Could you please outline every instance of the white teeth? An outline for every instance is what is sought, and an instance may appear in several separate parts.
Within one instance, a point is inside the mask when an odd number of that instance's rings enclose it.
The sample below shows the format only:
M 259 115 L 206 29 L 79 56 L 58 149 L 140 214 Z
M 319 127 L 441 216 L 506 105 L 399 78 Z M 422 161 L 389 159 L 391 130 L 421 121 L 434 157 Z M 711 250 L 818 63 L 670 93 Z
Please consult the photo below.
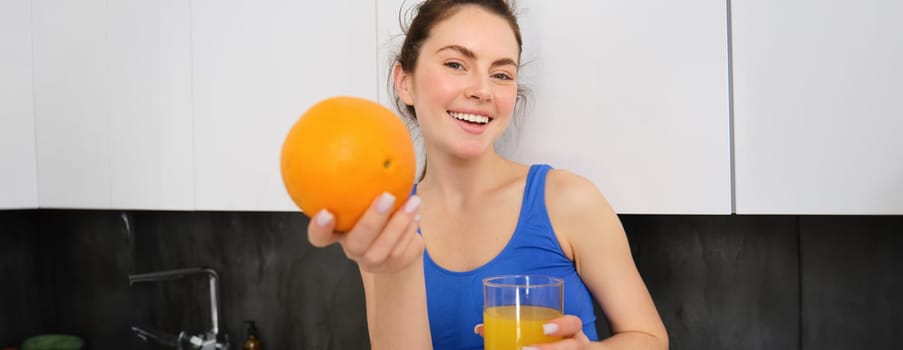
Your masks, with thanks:
M 485 116 L 471 114 L 463 113 L 449 112 L 449 115 L 456 119 L 472 122 L 483 124 L 489 123 L 489 118 Z

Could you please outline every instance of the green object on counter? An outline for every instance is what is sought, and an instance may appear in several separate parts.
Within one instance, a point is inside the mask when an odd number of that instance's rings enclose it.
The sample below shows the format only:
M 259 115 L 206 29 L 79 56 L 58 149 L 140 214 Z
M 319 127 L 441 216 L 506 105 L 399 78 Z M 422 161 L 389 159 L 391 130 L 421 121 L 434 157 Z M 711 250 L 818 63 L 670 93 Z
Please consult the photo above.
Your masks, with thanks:
M 54 334 L 52 335 L 42 335 L 29 338 L 22 344 L 22 350 L 81 350 L 84 344 L 83 340 L 79 337 L 68 335 L 62 335 Z

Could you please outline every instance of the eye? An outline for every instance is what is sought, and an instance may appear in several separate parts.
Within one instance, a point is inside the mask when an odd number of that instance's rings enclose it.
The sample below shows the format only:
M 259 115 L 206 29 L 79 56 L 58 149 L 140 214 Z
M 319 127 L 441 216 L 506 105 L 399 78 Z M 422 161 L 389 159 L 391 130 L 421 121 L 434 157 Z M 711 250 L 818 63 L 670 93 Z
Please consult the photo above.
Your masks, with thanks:
M 464 66 L 461 64 L 457 62 L 452 62 L 454 61 L 450 62 L 447 62 L 444 64 L 445 66 L 455 70 L 460 70 L 464 69 Z
M 513 80 L 513 79 L 509 74 L 505 73 L 497 73 L 492 75 L 493 78 L 501 80 Z

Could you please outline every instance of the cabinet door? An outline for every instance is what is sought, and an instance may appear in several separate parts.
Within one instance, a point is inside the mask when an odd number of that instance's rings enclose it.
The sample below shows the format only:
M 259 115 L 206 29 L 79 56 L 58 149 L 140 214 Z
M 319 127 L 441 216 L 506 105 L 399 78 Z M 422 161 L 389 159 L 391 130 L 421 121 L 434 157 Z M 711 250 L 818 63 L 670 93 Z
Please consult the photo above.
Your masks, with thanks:
M 106 8 L 107 1 L 99 0 L 70 1 L 56 0 L 33 0 L 34 80 L 36 143 L 38 171 L 39 206 L 54 208 L 109 208 L 111 203 L 110 154 L 110 90 L 108 69 L 111 61 L 107 51 L 109 14 Z
M 280 152 L 284 137 L 299 115 L 319 100 L 336 95 L 352 95 L 376 100 L 376 56 L 374 2 L 362 0 L 312 1 L 281 1 L 197 0 L 191 2 L 193 47 L 192 72 L 194 87 L 196 188 L 197 210 L 297 210 L 285 191 L 280 172 Z
M 118 0 L 107 3 L 111 13 L 108 37 L 108 49 L 110 94 L 106 101 L 112 112 L 109 122 L 110 130 L 111 199 L 113 208 L 187 210 L 194 210 L 193 123 L 191 107 L 191 66 L 189 2 L 180 0 Z
M 0 57 L 0 111 L 0 209 L 37 208 L 37 180 L 36 173 L 32 70 L 31 1 L 27 0 L 0 1 L 0 48 L 3 53 Z
M 193 209 L 192 128 L 190 93 L 190 40 L 188 3 L 174 0 L 156 1 L 126 0 L 113 2 L 92 0 L 74 2 L 54 0 L 34 0 L 35 83 L 40 203 L 41 207 L 60 208 Z
M 735 2 L 732 6 L 737 213 L 749 214 L 903 214 L 903 106 L 900 102 L 903 95 L 903 38 L 903 24 L 898 17 L 903 11 L 902 2 L 877 0 L 820 2 L 814 7 L 811 3 L 764 0 Z
M 687 0 L 633 1 L 554 1 L 519 1 L 521 28 L 524 42 L 520 83 L 529 86 L 532 92 L 525 117 L 498 146 L 503 153 L 525 163 L 547 163 L 585 176 L 595 182 L 619 213 L 676 213 L 727 214 L 731 211 L 730 135 L 727 53 L 727 13 L 725 1 L 704 2 Z M 379 17 L 380 63 L 388 62 L 401 42 L 392 35 L 397 35 L 400 0 L 380 1 Z M 382 102 L 390 103 L 384 94 Z

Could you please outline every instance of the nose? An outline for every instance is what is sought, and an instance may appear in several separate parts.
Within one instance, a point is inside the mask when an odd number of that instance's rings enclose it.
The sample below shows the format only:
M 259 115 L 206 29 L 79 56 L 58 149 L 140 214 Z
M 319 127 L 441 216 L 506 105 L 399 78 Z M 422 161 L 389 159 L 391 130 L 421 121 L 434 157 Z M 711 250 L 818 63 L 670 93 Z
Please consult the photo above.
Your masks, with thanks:
M 485 101 L 487 102 L 492 100 L 492 92 L 490 88 L 490 83 L 488 77 L 475 76 L 471 79 L 471 83 L 466 92 L 468 98 L 474 99 L 480 101 Z

